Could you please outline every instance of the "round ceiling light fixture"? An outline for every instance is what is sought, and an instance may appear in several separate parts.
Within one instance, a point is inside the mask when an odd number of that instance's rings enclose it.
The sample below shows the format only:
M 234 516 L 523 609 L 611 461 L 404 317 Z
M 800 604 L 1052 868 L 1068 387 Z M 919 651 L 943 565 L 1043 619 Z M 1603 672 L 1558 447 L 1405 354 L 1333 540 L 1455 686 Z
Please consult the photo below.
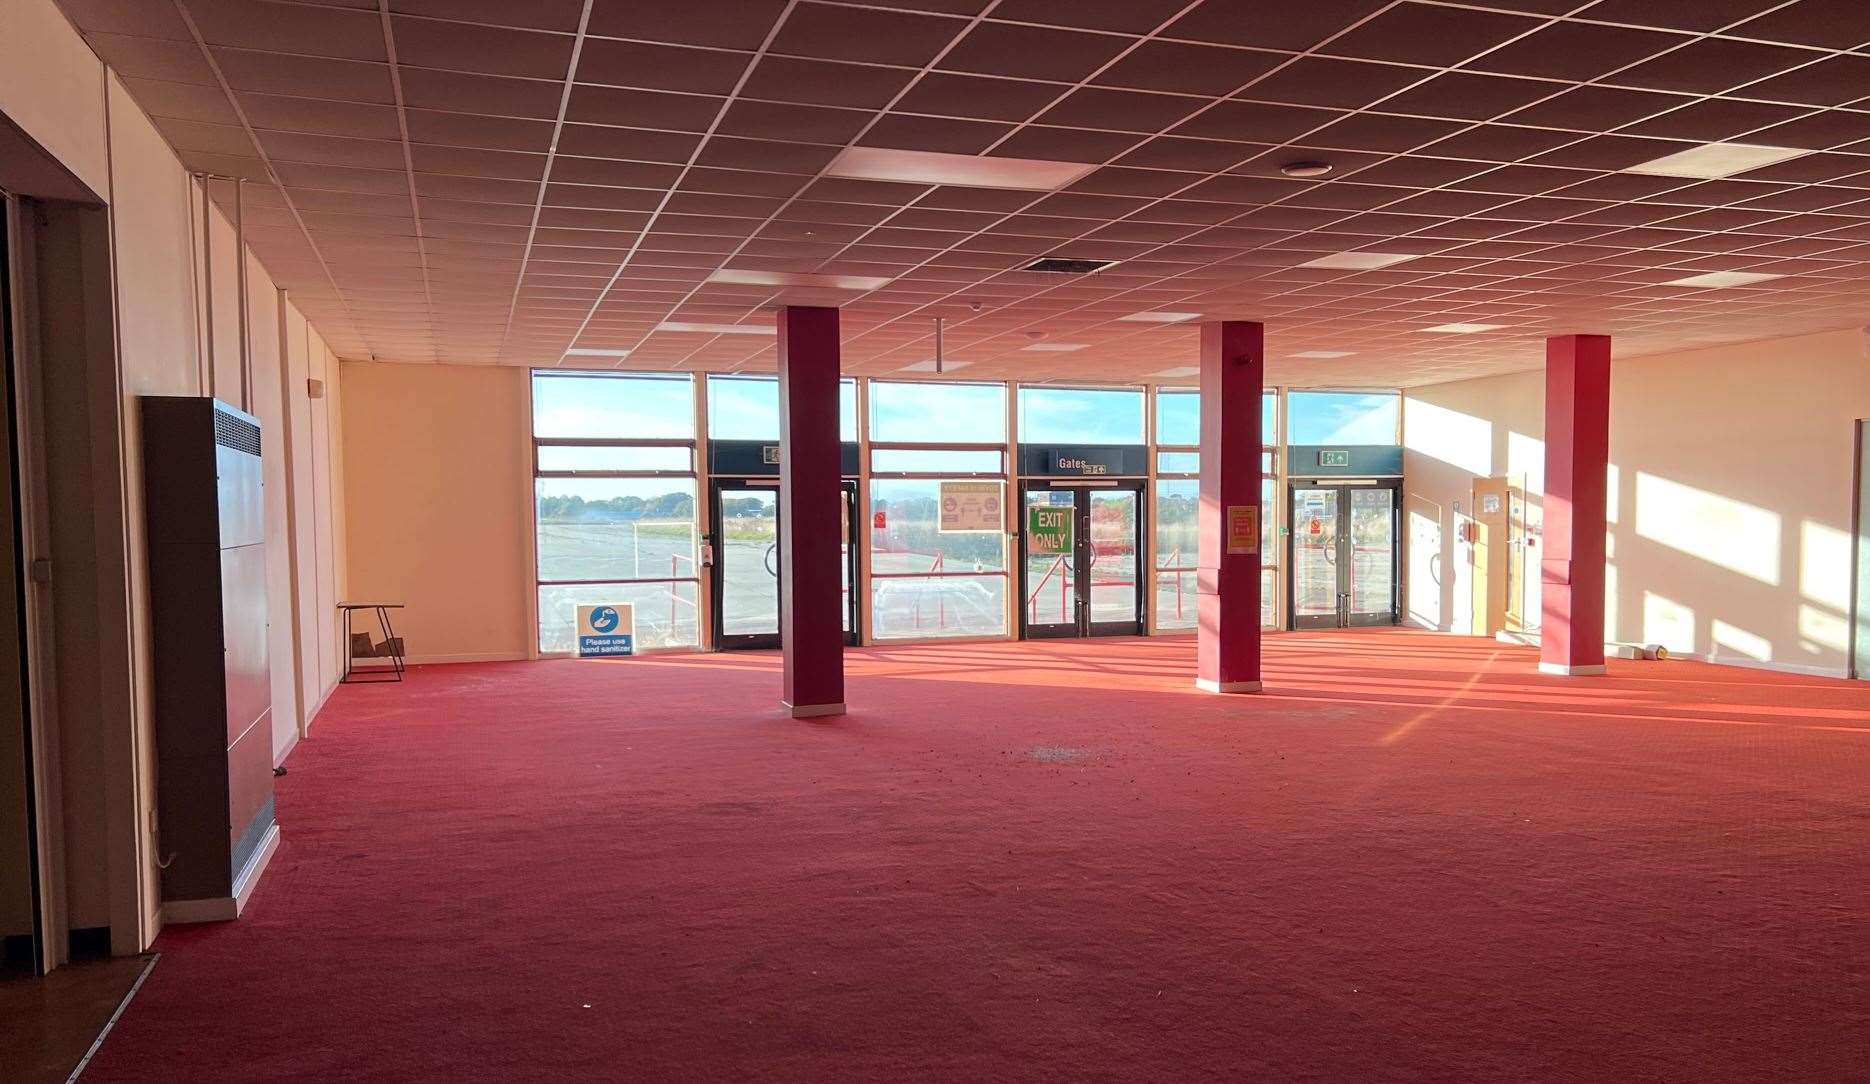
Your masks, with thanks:
M 1288 162 L 1280 167 L 1280 172 L 1287 177 L 1308 179 L 1324 177 L 1332 171 L 1333 166 L 1325 162 L 1310 160 Z

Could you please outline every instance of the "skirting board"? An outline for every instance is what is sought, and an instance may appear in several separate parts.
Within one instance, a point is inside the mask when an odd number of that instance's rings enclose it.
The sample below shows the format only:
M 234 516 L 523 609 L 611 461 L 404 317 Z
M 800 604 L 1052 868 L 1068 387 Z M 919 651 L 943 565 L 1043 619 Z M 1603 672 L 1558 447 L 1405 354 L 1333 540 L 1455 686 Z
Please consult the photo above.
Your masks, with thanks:
M 236 879 L 231 896 L 179 901 L 165 901 L 162 906 L 164 924 L 185 924 L 234 920 L 241 914 L 280 843 L 280 832 L 276 823 L 268 828 L 262 842 Z
M 1256 681 L 1218 682 L 1207 679 L 1197 679 L 1196 686 L 1202 691 L 1219 694 L 1260 692 L 1263 688 L 1262 682 Z
M 1606 666 L 1601 664 L 1575 666 L 1542 662 L 1539 665 L 1539 673 L 1555 676 L 1598 676 L 1606 674 L 1607 670 Z
M 823 717 L 846 714 L 846 705 L 841 702 L 829 704 L 808 705 L 796 706 L 782 701 L 782 706 L 786 708 L 794 719 Z

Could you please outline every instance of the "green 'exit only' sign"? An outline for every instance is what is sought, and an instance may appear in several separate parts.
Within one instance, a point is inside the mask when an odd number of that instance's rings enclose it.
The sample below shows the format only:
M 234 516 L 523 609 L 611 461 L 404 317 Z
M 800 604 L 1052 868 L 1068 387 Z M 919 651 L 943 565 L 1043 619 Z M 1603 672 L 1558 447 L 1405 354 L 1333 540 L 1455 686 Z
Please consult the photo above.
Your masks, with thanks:
M 1064 554 L 1072 552 L 1075 517 L 1075 509 L 1070 506 L 1035 506 L 1028 507 L 1027 550 L 1029 554 Z
M 1350 467 L 1350 454 L 1348 450 L 1321 450 L 1317 454 L 1319 467 Z

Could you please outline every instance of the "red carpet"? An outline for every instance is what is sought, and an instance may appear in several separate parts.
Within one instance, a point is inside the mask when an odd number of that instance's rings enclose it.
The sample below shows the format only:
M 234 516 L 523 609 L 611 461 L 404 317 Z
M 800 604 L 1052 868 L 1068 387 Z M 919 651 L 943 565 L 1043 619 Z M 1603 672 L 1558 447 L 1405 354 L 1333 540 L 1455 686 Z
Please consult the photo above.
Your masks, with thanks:
M 279 782 L 284 847 L 241 922 L 165 931 L 163 958 L 87 1073 L 86 1081 L 989 1080 L 1863 1079 L 1870 997 L 1870 686 L 1684 663 L 1614 663 L 1609 679 L 1540 678 L 1530 651 L 1424 633 L 1282 635 L 1269 643 L 1268 695 L 1224 698 L 1190 692 L 1191 640 L 956 645 L 852 652 L 849 717 L 810 724 L 780 717 L 774 655 L 418 668 L 405 686 L 342 688 Z

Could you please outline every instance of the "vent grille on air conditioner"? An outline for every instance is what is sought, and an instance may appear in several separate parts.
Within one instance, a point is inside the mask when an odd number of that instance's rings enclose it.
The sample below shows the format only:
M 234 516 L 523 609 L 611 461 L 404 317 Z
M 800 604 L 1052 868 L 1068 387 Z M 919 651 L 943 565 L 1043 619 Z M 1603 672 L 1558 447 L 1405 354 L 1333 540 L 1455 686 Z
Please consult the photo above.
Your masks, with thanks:
M 215 439 L 218 445 L 242 451 L 257 456 L 261 455 L 261 437 L 259 427 L 243 419 L 237 418 L 217 410 L 214 415 Z

